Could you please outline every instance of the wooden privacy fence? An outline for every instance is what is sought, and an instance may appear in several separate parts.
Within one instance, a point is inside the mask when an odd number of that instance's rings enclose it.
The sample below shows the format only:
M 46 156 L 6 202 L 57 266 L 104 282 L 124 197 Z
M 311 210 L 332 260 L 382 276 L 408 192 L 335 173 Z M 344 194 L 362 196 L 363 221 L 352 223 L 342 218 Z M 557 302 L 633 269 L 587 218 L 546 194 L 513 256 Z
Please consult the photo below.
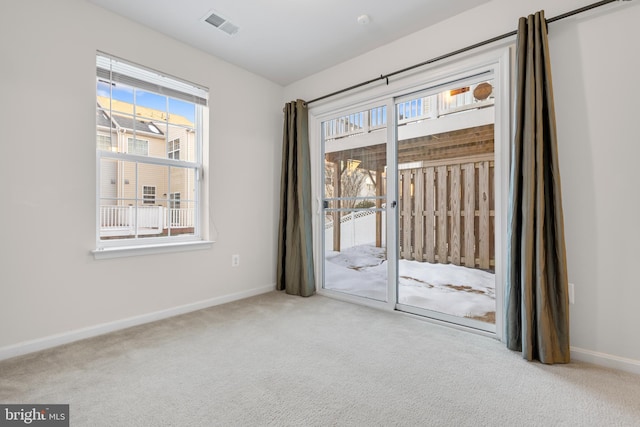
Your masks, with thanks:
M 448 159 L 436 162 L 418 162 L 399 166 L 400 212 L 399 227 L 400 257 L 404 259 L 423 261 L 434 263 L 448 263 L 487 270 L 493 270 L 495 265 L 494 226 L 495 211 L 493 155 L 459 159 Z

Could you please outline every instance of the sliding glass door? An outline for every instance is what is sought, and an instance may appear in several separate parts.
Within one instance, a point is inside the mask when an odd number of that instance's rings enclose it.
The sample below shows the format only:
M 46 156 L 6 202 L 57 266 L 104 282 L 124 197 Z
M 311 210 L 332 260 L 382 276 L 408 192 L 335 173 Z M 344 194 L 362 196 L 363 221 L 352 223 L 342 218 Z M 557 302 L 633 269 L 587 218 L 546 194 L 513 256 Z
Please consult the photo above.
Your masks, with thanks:
M 481 66 L 465 67 L 465 71 L 418 84 L 414 82 L 405 89 L 379 97 L 379 101 L 347 109 L 325 112 L 315 123 L 316 133 L 321 134 L 321 165 L 316 193 L 318 197 L 318 230 L 322 244 L 320 260 L 322 290 L 338 297 L 397 310 L 500 335 L 501 276 L 502 230 L 506 206 L 501 195 L 507 192 L 505 174 L 508 157 L 503 140 L 508 140 L 508 74 L 509 54 L 504 53 Z
M 483 75 L 466 81 L 448 84 L 435 90 L 429 90 L 396 99 L 398 183 L 398 309 L 489 331 L 495 331 L 495 256 L 494 233 L 495 228 L 494 147 L 494 79 Z
M 323 164 L 323 215 L 322 220 L 324 247 L 323 253 L 324 289 L 384 302 L 388 301 L 388 260 L 386 210 L 388 163 L 387 148 L 387 105 L 375 104 L 354 111 L 338 115 L 322 122 Z

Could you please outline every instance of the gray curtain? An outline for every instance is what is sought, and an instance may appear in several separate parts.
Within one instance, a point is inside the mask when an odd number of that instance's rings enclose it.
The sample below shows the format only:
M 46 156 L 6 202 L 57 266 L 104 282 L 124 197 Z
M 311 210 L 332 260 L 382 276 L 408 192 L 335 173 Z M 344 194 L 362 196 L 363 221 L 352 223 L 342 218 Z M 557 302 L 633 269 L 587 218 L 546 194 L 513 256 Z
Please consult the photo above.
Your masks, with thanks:
M 315 283 L 312 250 L 311 180 L 308 129 L 308 111 L 304 101 L 298 100 L 286 104 L 284 110 L 282 165 L 279 220 L 277 270 L 277 289 L 293 295 L 310 296 L 315 292 Z
M 536 359 L 549 364 L 570 362 L 569 337 L 568 284 L 556 130 L 547 30 L 544 12 L 540 11 L 526 18 L 520 18 L 517 40 L 515 111 L 515 134 L 511 148 L 511 165 L 508 219 L 506 297 L 506 344 L 509 349 L 521 351 L 523 357 L 529 360 Z

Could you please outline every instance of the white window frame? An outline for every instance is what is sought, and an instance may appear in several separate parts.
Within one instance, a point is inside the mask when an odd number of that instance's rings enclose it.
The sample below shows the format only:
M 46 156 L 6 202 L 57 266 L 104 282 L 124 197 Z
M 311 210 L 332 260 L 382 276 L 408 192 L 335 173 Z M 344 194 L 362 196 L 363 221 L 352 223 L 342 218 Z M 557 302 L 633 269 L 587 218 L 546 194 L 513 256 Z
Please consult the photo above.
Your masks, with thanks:
M 193 103 L 195 107 L 195 161 L 189 161 L 151 157 L 128 153 L 102 150 L 96 145 L 96 249 L 92 251 L 96 259 L 113 258 L 127 256 L 211 248 L 213 242 L 208 239 L 208 207 L 205 201 L 206 189 L 205 171 L 207 166 L 204 161 L 209 148 L 204 144 L 208 139 L 208 89 L 126 61 L 101 52 L 97 52 L 97 78 L 110 82 L 127 86 Z M 183 234 L 171 236 L 157 236 L 140 238 L 137 234 L 132 238 L 108 239 L 101 238 L 101 221 L 100 217 L 101 193 L 100 164 L 103 159 L 131 162 L 137 166 L 143 164 L 182 168 L 192 171 L 195 183 L 193 199 L 180 201 L 189 203 L 195 206 L 194 230 L 193 234 Z M 136 204 L 144 205 L 143 185 L 136 189 Z M 96 125 L 96 135 L 101 133 Z

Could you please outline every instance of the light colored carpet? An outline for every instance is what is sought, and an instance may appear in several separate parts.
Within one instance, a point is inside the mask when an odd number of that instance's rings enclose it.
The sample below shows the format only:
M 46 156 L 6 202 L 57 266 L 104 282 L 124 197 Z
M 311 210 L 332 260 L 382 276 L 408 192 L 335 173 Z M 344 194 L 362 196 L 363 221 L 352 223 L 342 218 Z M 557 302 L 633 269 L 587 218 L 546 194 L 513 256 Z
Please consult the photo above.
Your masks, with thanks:
M 393 313 L 388 313 L 319 296 L 300 298 L 274 292 L 264 295 L 113 333 L 30 355 L 0 362 L 0 403 L 70 403 L 71 426 L 489 426 L 640 426 L 640 376 L 580 363 L 558 366 L 527 362 L 495 340 Z

